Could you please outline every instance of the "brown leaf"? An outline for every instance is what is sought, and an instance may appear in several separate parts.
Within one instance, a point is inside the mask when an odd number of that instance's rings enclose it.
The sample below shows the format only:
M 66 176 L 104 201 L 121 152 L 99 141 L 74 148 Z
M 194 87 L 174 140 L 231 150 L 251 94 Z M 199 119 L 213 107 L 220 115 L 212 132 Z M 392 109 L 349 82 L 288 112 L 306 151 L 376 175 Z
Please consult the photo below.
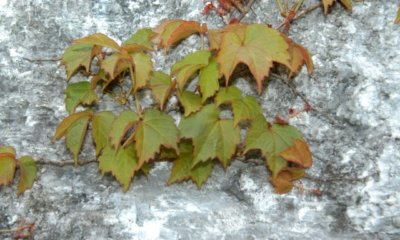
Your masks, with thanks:
M 309 168 L 312 164 L 312 156 L 308 146 L 303 140 L 297 139 L 296 138 L 293 145 L 289 147 L 285 150 L 280 153 L 280 156 L 287 160 L 287 161 L 295 163 L 302 167 Z

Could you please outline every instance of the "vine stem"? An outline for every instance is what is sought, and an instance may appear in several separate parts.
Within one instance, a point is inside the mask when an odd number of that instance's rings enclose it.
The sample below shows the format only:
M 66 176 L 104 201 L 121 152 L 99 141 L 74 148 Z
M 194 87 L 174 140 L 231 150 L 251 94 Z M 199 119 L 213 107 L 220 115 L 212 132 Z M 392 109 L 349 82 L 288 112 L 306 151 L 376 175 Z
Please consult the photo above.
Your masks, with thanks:
M 74 160 L 69 160 L 53 161 L 45 160 L 44 158 L 40 158 L 35 161 L 35 163 L 41 165 L 49 165 L 61 167 L 67 166 L 72 165 L 70 166 L 75 166 L 75 164 Z M 79 160 L 77 164 L 81 166 L 86 165 L 92 163 L 98 162 L 97 159 L 89 159 L 91 160 L 80 161 Z
M 131 65 L 129 68 L 131 80 L 132 81 L 132 85 L 130 90 L 129 93 L 130 95 L 133 91 L 135 100 L 136 108 L 137 110 L 139 115 L 141 116 L 142 114 L 142 108 L 141 106 L 139 97 L 137 91 L 134 90 L 134 78 L 133 69 Z

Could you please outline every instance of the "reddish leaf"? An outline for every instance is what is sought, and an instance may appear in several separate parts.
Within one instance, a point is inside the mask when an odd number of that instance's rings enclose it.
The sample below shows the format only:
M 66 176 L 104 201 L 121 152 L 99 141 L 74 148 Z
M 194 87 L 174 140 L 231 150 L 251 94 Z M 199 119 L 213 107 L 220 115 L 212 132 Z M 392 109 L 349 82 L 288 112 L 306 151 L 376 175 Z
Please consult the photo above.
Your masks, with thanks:
M 120 48 L 120 46 L 113 40 L 107 36 L 101 33 L 96 33 L 86 37 L 78 39 L 73 42 L 73 44 L 87 44 L 96 45 L 112 49 L 118 51 Z
M 168 20 L 164 21 L 157 27 L 153 31 L 158 34 L 153 38 L 153 42 L 159 46 L 159 47 L 167 49 L 174 44 L 187 37 L 195 33 L 204 34 L 207 30 L 207 24 L 201 24 L 195 21 L 188 21 L 177 19 L 173 20 Z
M 303 65 L 306 64 L 308 72 L 311 75 L 313 71 L 314 67 L 312 59 L 309 53 L 305 48 L 298 44 L 297 44 L 290 39 L 286 39 L 289 45 L 289 49 L 288 50 L 291 57 L 290 62 L 290 69 L 291 71 L 289 75 L 290 78 L 293 74 L 297 74 L 300 70 Z

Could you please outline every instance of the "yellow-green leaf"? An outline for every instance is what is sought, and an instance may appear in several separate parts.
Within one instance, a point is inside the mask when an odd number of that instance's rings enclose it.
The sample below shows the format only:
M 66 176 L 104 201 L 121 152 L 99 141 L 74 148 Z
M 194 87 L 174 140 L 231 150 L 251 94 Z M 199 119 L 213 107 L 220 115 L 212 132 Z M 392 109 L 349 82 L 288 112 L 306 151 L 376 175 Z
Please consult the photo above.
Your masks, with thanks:
M 155 157 L 155 154 L 159 153 L 161 146 L 168 148 L 175 149 L 178 153 L 178 148 L 177 144 L 179 140 L 179 133 L 177 128 L 174 123 L 174 120 L 168 115 L 164 113 L 154 109 L 147 109 L 144 113 L 143 119 L 137 125 L 134 137 L 139 162 L 138 167 L 139 168 L 146 162 L 147 162 Z
M 240 140 L 240 129 L 234 125 L 232 120 L 219 120 L 219 111 L 214 104 L 209 104 L 204 107 L 198 112 L 188 117 L 181 120 L 179 127 L 181 131 L 181 137 L 193 140 L 194 150 L 194 158 L 192 166 L 194 166 L 201 162 L 205 162 L 211 159 L 217 158 L 225 168 L 228 166 L 229 162 L 235 153 Z
M 92 116 L 93 113 L 90 111 L 83 111 L 85 112 L 80 112 L 72 114 L 69 116 L 63 119 L 61 123 L 58 126 L 54 135 L 52 139 L 54 141 L 60 138 L 65 135 L 70 127 L 77 121 L 82 118 L 86 118 L 88 116 Z
M 74 159 L 75 164 L 79 163 L 78 162 L 78 156 L 84 142 L 88 126 L 89 121 L 91 117 L 91 116 L 87 115 L 80 118 L 73 123 L 71 125 L 68 129 L 66 135 L 66 144 L 68 149 L 72 152 Z
M 0 146 L 0 158 L 3 157 L 17 158 L 16 157 L 16 152 L 14 147 L 10 146 Z
M 124 42 L 122 46 L 125 47 L 131 45 L 136 45 L 143 46 L 150 50 L 152 50 L 153 49 L 151 39 L 155 34 L 152 30 L 148 28 L 144 28 L 139 30 L 134 34 L 127 40 Z
M 247 65 L 250 71 L 257 82 L 258 93 L 261 93 L 262 89 L 262 84 L 265 78 L 269 75 L 270 69 L 273 65 L 274 61 L 289 66 L 289 61 L 290 57 L 288 51 L 288 45 L 281 33 L 276 30 L 265 25 L 257 24 L 253 24 L 240 28 L 233 28 L 233 30 L 225 33 L 222 38 L 220 49 L 217 56 L 217 61 L 220 65 L 220 72 L 224 75 L 227 86 L 234 70 L 239 63 L 243 63 Z
M 64 65 L 65 65 L 67 73 L 67 79 L 69 80 L 80 67 L 83 67 L 87 73 L 90 69 L 90 67 L 93 57 L 100 52 L 101 49 L 92 45 L 93 44 L 73 44 L 65 50 L 61 60 Z
M 19 165 L 20 177 L 17 189 L 17 195 L 19 195 L 25 191 L 26 190 L 32 187 L 33 183 L 36 178 L 37 173 L 37 169 L 36 162 L 29 156 L 23 156 L 17 161 L 19 161 Z
M 273 174 L 273 178 L 276 178 L 277 175 L 283 168 L 287 166 L 287 161 L 280 156 L 280 153 L 293 145 L 296 139 L 302 139 L 301 133 L 295 128 L 291 126 L 287 125 L 282 125 L 276 124 L 270 125 L 263 117 L 259 117 L 253 121 L 245 139 L 245 153 L 251 150 L 261 150 L 262 155 L 266 158 L 268 166 Z
M 109 137 L 111 129 L 112 124 L 115 118 L 114 114 L 111 112 L 105 111 L 107 112 L 100 112 L 95 114 L 92 121 L 92 137 L 95 144 L 96 150 L 96 156 L 98 156 L 104 147 L 106 147 L 109 143 Z
M 180 102 L 184 108 L 185 111 L 184 116 L 186 117 L 190 115 L 191 113 L 196 112 L 200 110 L 202 106 L 201 97 L 193 92 L 188 91 L 178 92 L 178 97 L 180 101 Z
M 15 172 L 16 166 L 16 162 L 15 158 L 4 156 L 5 157 L 0 157 L 0 186 L 3 185 L 7 185 L 13 180 Z
M 397 13 L 397 14 L 395 22 L 396 24 L 400 24 L 400 8 L 399 6 Z
M 172 184 L 178 182 L 184 181 L 190 179 L 195 182 L 199 189 L 209 177 L 213 171 L 214 161 L 201 162 L 192 168 L 194 158 L 193 153 L 193 147 L 190 141 L 182 141 L 179 145 L 179 154 L 178 158 L 173 161 L 173 165 L 169 179 L 167 184 Z
M 90 105 L 97 101 L 97 97 L 89 82 L 83 81 L 82 82 L 70 83 L 68 85 L 66 91 L 65 105 L 67 110 L 70 114 L 74 112 L 76 108 L 79 104 Z
M 215 99 L 215 103 L 219 106 L 223 104 L 232 103 L 236 100 L 239 100 L 243 98 L 241 91 L 235 86 L 229 86 L 231 87 L 222 88 L 218 93 Z
M 213 57 L 209 62 L 209 64 L 200 70 L 199 77 L 199 84 L 200 90 L 202 94 L 202 100 L 203 104 L 209 97 L 215 96 L 213 95 L 218 91 L 219 85 L 219 81 L 218 83 L 219 76 L 218 65 L 215 59 Z
M 165 109 L 164 108 L 165 103 L 170 95 L 171 91 L 174 87 L 175 82 L 171 82 L 171 80 L 170 76 L 160 71 L 157 71 L 152 73 L 149 83 L 150 87 L 152 91 L 152 95 L 158 102 L 161 110 Z
M 171 70 L 171 74 L 175 76 L 178 84 L 178 88 L 182 90 L 186 83 L 189 79 L 191 77 L 199 70 L 204 67 L 208 65 L 211 54 L 209 51 L 205 51 L 201 50 L 193 53 L 191 53 L 185 56 L 185 58 L 177 62 L 173 65 Z
M 124 137 L 131 128 L 138 122 L 140 118 L 139 117 L 135 112 L 128 110 L 121 112 L 115 119 L 112 124 L 110 132 L 110 142 L 112 147 L 117 148 L 120 144 Z
M 110 78 L 111 79 L 113 79 L 125 70 L 132 66 L 133 62 L 132 57 L 125 51 L 120 51 L 122 52 L 117 52 L 105 58 L 105 60 L 101 62 L 101 67 Z
M 134 145 L 130 144 L 124 148 L 122 147 L 115 149 L 110 146 L 106 146 L 102 152 L 101 156 L 99 158 L 99 168 L 103 176 L 107 172 L 111 172 L 112 174 L 123 187 L 123 190 L 126 192 L 129 188 L 129 186 L 137 168 L 138 163 L 135 151 Z
M 86 37 L 78 39 L 73 42 L 73 44 L 87 44 L 96 45 L 108 48 L 110 48 L 117 51 L 120 49 L 119 45 L 112 39 L 105 35 L 101 33 L 96 33 Z
M 133 59 L 134 69 L 134 79 L 132 79 L 132 85 L 134 86 L 134 90 L 136 91 L 141 88 L 145 87 L 150 78 L 152 70 L 153 70 L 153 64 L 150 56 L 144 53 L 138 52 L 140 53 L 135 53 L 131 55 Z

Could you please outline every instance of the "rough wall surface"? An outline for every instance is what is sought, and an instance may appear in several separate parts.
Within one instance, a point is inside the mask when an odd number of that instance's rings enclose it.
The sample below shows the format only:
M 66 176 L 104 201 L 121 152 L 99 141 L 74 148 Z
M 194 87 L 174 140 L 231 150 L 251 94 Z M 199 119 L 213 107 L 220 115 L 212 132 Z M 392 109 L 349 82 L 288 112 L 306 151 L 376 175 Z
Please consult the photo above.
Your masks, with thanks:
M 306 188 L 320 188 L 323 195 L 317 196 L 297 190 L 285 195 L 276 195 L 267 180 L 268 173 L 263 166 L 235 161 L 227 171 L 217 168 L 202 190 L 198 191 L 192 183 L 186 183 L 165 187 L 171 165 L 164 163 L 158 164 L 148 177 L 137 178 L 126 194 L 110 176 L 100 177 L 96 163 L 77 168 L 69 167 L 40 166 L 38 181 L 18 199 L 15 195 L 15 186 L 0 188 L 0 229 L 15 227 L 23 220 L 36 223 L 34 239 L 296 239 L 400 239 L 400 27 L 393 25 L 397 0 L 379 1 L 372 0 L 354 4 L 353 14 L 349 14 L 339 5 L 335 5 L 331 14 L 325 17 L 319 9 L 292 25 L 291 36 L 311 51 L 315 65 L 315 73 L 310 77 L 303 71 L 295 80 L 297 90 L 308 98 L 317 110 L 300 116 L 290 122 L 301 130 L 309 143 L 314 155 L 314 166 L 307 172 L 318 179 L 306 179 L 302 181 Z M 205 18 L 201 16 L 202 0 L 147 1 L 119 0 L 56 0 L 0 0 L 0 145 L 13 145 L 20 156 L 27 154 L 52 161 L 67 160 L 71 158 L 62 141 L 51 144 L 50 139 L 57 125 L 66 114 L 64 107 L 65 72 L 57 61 L 28 61 L 32 59 L 58 58 L 73 39 L 97 32 L 102 32 L 120 41 L 129 37 L 131 33 L 142 27 L 154 26 L 164 18 L 182 18 L 206 21 L 212 26 L 221 25 L 217 18 Z M 285 113 L 288 107 L 301 106 L 302 102 L 287 86 L 277 81 L 273 81 L 259 98 L 267 115 L 272 117 L 277 113 Z M 262 0 L 253 7 L 258 15 L 248 16 L 247 21 L 267 22 L 276 25 L 279 19 L 274 1 Z M 183 43 L 187 48 L 174 50 L 168 60 L 158 66 L 165 69 L 184 51 L 190 51 L 191 39 Z M 240 86 L 249 94 L 256 94 L 253 86 L 244 83 Z M 88 145 L 81 158 L 89 157 L 94 153 Z M 1 239 L 11 239 L 13 235 L 0 233 Z M 307 5 L 316 3 L 310 0 Z

